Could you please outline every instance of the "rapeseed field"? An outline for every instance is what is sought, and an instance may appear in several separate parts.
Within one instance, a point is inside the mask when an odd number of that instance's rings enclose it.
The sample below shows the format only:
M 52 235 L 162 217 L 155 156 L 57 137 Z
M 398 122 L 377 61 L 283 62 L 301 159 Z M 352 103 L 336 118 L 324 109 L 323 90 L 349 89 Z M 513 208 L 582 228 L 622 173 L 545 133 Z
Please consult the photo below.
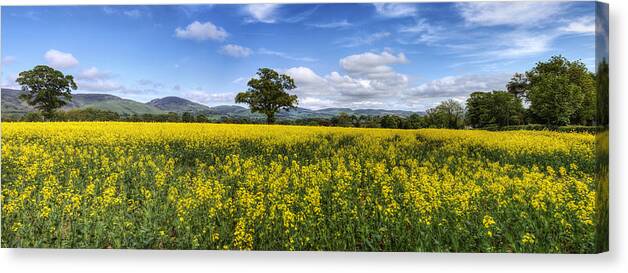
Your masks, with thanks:
M 433 129 L 408 130 L 252 125 L 162 123 L 80 122 L 76 123 L 2 123 L 2 246 L 7 247 L 295 250 L 367 251 L 541 252 L 560 253 L 588 253 L 594 251 L 595 211 L 594 135 L 535 131 L 490 132 L 486 131 Z

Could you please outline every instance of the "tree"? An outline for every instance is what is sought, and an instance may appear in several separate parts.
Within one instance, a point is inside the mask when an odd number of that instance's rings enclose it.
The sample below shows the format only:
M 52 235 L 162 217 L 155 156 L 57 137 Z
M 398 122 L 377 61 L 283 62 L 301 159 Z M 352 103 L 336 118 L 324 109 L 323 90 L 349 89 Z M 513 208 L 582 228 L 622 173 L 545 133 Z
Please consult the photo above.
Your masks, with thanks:
M 597 66 L 596 81 L 597 89 L 596 102 L 597 106 L 596 113 L 596 120 L 598 125 L 608 127 L 609 123 L 609 66 L 608 61 L 604 58 L 599 62 Z
M 465 120 L 466 124 L 474 128 L 480 128 L 484 127 L 493 122 L 491 112 L 491 93 L 485 92 L 475 92 L 470 94 L 470 95 L 466 102 L 467 114 L 466 112 Z
M 491 92 L 475 92 L 471 94 L 467 100 L 466 111 L 466 123 L 475 128 L 485 127 L 489 125 L 504 126 L 519 124 L 523 121 L 524 111 L 521 101 L 513 93 L 502 91 L 495 91 Z
M 526 73 L 529 83 L 529 89 L 527 92 L 527 98 L 530 103 L 530 109 L 533 114 L 541 119 L 538 121 L 550 125 L 564 125 L 574 123 L 579 123 L 593 118 L 591 113 L 595 113 L 595 109 L 591 109 L 596 103 L 594 102 L 595 88 L 593 76 L 588 71 L 585 65 L 579 61 L 569 61 L 565 58 L 559 55 L 551 57 L 547 62 L 538 62 L 534 68 Z
M 295 109 L 298 102 L 297 96 L 288 94 L 286 91 L 296 88 L 293 79 L 287 75 L 280 74 L 273 70 L 268 68 L 260 68 L 256 74 L 257 78 L 252 78 L 247 84 L 249 88 L 246 92 L 241 92 L 236 95 L 235 100 L 236 103 L 244 103 L 248 104 L 252 112 L 257 112 L 266 115 L 268 124 L 275 123 L 275 114 L 280 110 L 286 110 Z
M 429 127 L 444 128 L 458 129 L 464 127 L 464 116 L 465 114 L 463 105 L 459 102 L 452 99 L 450 99 L 440 103 L 439 105 L 433 108 L 427 110 L 427 115 L 426 120 Z
M 512 94 L 507 92 L 499 91 L 493 91 L 490 96 L 493 104 L 491 111 L 494 123 L 499 126 L 507 126 L 515 124 L 519 124 L 522 122 L 524 109 L 520 99 Z
M 506 86 L 508 92 L 512 94 L 516 97 L 520 99 L 522 99 L 526 97 L 526 93 L 529 87 L 529 81 L 526 76 L 525 74 L 519 73 L 515 73 Z
M 402 118 L 398 117 L 400 116 L 392 115 L 387 115 L 383 116 L 380 122 L 381 124 L 381 128 L 389 128 L 393 129 L 400 128 L 400 127 L 402 123 Z
M 65 105 L 72 99 L 71 90 L 76 90 L 77 86 L 72 75 L 65 75 L 61 72 L 45 65 L 37 65 L 31 70 L 20 72 L 16 82 L 21 85 L 21 89 L 26 93 L 20 95 L 20 99 L 42 112 L 42 116 L 49 121 L 54 115 L 55 110 Z
M 331 118 L 331 122 L 336 126 L 346 127 L 350 127 L 353 126 L 353 121 L 355 118 L 355 116 L 348 115 L 347 113 L 343 112 L 340 113 L 340 114 Z
M 209 122 L 209 120 L 207 116 L 202 114 L 200 114 L 195 117 L 196 122 L 200 122 L 202 123 Z
M 120 120 L 120 116 L 118 113 L 110 111 L 91 108 L 85 108 L 83 109 L 75 109 L 64 112 L 62 111 L 55 112 L 55 120 L 64 121 L 113 121 Z
M 415 113 L 407 117 L 406 120 L 404 128 L 407 129 L 416 129 L 425 127 L 425 119 L 421 116 Z
M 181 116 L 181 121 L 184 122 L 194 122 L 194 117 L 191 112 L 184 112 Z

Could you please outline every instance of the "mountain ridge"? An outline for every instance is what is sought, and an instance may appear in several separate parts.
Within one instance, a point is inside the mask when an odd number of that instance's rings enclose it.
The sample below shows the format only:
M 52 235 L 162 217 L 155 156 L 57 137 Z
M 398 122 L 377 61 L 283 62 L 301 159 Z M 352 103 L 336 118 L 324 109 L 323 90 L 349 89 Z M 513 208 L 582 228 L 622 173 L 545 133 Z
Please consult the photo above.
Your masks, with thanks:
M 261 119 L 265 117 L 258 113 L 253 113 L 247 108 L 236 105 L 229 105 L 207 106 L 181 97 L 169 96 L 154 99 L 144 103 L 108 94 L 75 93 L 71 101 L 61 109 L 64 110 L 91 108 L 115 112 L 123 115 L 162 114 L 173 112 L 180 114 L 187 112 L 215 117 L 247 118 L 252 119 Z M 418 111 L 375 109 L 325 108 L 316 110 L 298 107 L 294 110 L 287 111 L 283 110 L 276 114 L 279 119 L 291 119 L 289 120 L 312 118 L 330 118 L 343 113 L 350 115 L 362 115 L 373 116 L 394 115 L 405 117 L 414 114 L 424 115 L 426 113 Z M 19 99 L 20 90 L 1 88 L 0 93 L 1 110 L 3 114 L 16 115 L 22 115 L 36 110 Z

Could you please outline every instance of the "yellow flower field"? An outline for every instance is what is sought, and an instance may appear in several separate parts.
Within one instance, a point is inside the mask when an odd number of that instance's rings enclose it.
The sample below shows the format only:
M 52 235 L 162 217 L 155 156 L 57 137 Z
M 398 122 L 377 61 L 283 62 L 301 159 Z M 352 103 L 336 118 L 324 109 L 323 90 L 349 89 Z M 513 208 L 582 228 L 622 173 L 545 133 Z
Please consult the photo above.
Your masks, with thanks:
M 595 223 L 594 136 L 589 134 L 523 131 L 498 132 L 435 129 L 403 130 L 253 125 L 97 122 L 84 123 L 2 123 L 2 247 L 202 249 L 383 251 L 547 252 L 593 253 Z

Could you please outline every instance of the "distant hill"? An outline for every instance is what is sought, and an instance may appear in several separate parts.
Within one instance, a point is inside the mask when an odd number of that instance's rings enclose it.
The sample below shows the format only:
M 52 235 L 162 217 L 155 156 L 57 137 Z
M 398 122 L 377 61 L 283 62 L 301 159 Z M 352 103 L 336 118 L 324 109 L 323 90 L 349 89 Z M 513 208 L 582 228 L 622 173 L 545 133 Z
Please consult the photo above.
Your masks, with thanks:
M 172 112 L 181 113 L 185 112 L 200 113 L 207 112 L 211 109 L 209 107 L 198 103 L 193 102 L 189 100 L 173 96 L 155 99 L 154 99 L 146 103 L 146 105 L 149 105 L 166 112 Z
M 67 105 L 62 108 L 63 110 L 82 108 L 91 108 L 112 111 L 121 114 L 159 114 L 165 112 L 153 106 L 131 100 L 118 97 L 113 95 L 103 94 L 73 94 L 72 99 Z M 18 98 L 22 91 L 9 89 L 1 89 L 1 105 L 3 114 L 23 114 L 34 110 L 33 108 L 22 101 Z
M 0 94 L 1 110 L 3 114 L 24 114 L 28 112 L 34 111 L 34 108 L 19 99 L 20 90 L 6 89 L 1 89 Z
M 257 113 L 252 113 L 248 108 L 234 105 L 222 105 L 210 107 L 178 97 L 172 96 L 156 99 L 143 103 L 107 94 L 80 94 L 73 94 L 72 100 L 63 109 L 95 108 L 101 110 L 106 110 L 128 115 L 137 114 L 162 114 L 170 112 L 182 113 L 187 112 L 206 115 L 214 120 L 223 117 L 257 119 L 265 119 L 264 115 Z M 344 113 L 351 115 L 364 115 L 373 116 L 394 115 L 406 117 L 412 114 L 426 114 L 422 112 L 417 112 L 398 110 L 370 109 L 328 108 L 313 110 L 299 107 L 289 111 L 281 111 L 277 114 L 277 118 L 291 120 L 310 118 L 329 118 Z M 1 109 L 3 115 L 14 115 L 21 116 L 35 109 L 18 99 L 21 90 L 1 89 Z
M 103 94 L 75 94 L 73 97 L 72 102 L 65 107 L 69 109 L 76 108 L 93 108 L 101 110 L 106 110 L 118 113 L 131 115 L 132 114 L 160 114 L 165 112 L 153 106 L 127 99 L 124 99 L 116 96 Z
M 222 105 L 218 106 L 215 106 L 210 108 L 210 113 L 215 114 L 224 115 L 232 113 L 250 113 L 249 109 L 248 109 L 244 107 L 232 105 Z

